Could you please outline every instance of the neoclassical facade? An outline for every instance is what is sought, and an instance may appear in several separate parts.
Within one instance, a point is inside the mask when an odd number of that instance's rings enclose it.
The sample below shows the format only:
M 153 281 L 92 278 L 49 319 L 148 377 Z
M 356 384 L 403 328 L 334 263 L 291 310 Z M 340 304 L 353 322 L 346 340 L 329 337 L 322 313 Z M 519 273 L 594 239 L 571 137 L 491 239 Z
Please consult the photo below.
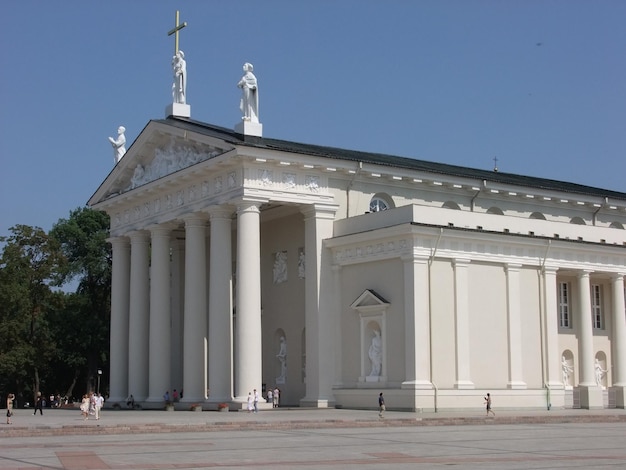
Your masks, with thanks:
M 197 403 L 210 410 L 224 401 L 238 408 L 253 389 L 280 388 L 282 404 L 323 407 L 375 408 L 379 391 L 384 391 L 389 409 L 421 410 L 468 409 L 483 407 L 483 396 L 490 391 L 499 408 L 625 407 L 626 399 L 626 322 L 624 277 L 626 268 L 626 193 L 537 178 L 458 167 L 405 158 L 296 143 L 248 135 L 185 118 L 172 116 L 149 123 L 88 202 L 93 208 L 106 211 L 111 217 L 110 241 L 113 249 L 110 403 L 123 402 L 130 392 L 143 407 L 161 407 L 164 391 L 183 390 L 182 407 Z

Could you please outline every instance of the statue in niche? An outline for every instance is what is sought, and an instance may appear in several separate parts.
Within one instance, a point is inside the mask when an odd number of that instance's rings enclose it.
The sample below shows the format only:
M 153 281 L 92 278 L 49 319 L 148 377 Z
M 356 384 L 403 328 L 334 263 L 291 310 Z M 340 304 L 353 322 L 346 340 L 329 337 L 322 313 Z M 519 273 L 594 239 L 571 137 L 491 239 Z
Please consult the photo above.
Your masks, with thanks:
M 121 125 L 118 129 L 118 135 L 117 139 L 110 137 L 108 138 L 113 148 L 114 152 L 114 163 L 118 163 L 125 154 L 126 150 L 125 145 L 126 141 L 124 133 L 125 133 L 125 127 Z
M 287 352 L 287 345 L 285 337 L 281 336 L 280 340 L 279 351 L 276 357 L 279 359 L 281 367 L 280 372 L 280 376 L 276 378 L 276 383 L 285 383 L 286 374 L 287 368 L 286 364 Z
M 382 363 L 382 340 L 380 331 L 378 329 L 374 329 L 374 334 L 371 340 L 370 346 L 368 351 L 368 355 L 371 362 L 371 371 L 369 375 L 371 377 L 377 377 L 381 375 Z
M 275 253 L 275 257 L 273 269 L 274 284 L 282 283 L 287 281 L 287 251 L 280 251 Z
M 604 376 L 604 375 L 607 371 L 602 368 L 602 366 L 597 358 L 595 360 L 595 370 L 596 384 L 599 386 L 603 386 L 602 380 Z
M 245 63 L 243 66 L 244 75 L 238 83 L 237 86 L 242 89 L 242 97 L 240 103 L 240 108 L 243 115 L 242 120 L 254 123 L 259 123 L 258 96 L 258 91 L 257 80 L 253 72 L 253 65 L 249 63 Z
M 301 280 L 305 278 L 305 253 L 304 251 L 300 251 L 298 261 L 298 276 Z
M 186 62 L 184 59 L 184 54 L 182 50 L 179 50 L 173 58 L 172 63 L 174 81 L 172 88 L 173 99 L 174 103 L 186 104 L 186 85 L 187 81 Z
M 565 356 L 562 356 L 562 370 L 563 378 L 562 376 L 563 384 L 565 387 L 570 386 L 570 375 L 573 371 L 573 367 L 570 366 Z

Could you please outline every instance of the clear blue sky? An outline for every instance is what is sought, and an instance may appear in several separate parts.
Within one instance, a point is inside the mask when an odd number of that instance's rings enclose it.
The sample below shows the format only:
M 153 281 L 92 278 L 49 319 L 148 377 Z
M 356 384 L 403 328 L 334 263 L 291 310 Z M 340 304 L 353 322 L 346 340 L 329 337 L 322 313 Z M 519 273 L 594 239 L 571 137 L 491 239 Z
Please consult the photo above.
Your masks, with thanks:
M 2 5 L 3 65 L 0 69 L 0 125 L 1 187 L 0 236 L 16 223 L 48 228 L 87 201 L 114 165 L 108 137 L 124 124 L 129 145 L 151 119 L 163 119 L 165 106 L 171 102 L 171 58 L 175 44 L 166 32 L 172 28 L 177 8 L 188 25 L 180 34 L 180 47 L 186 54 L 188 73 L 188 99 L 193 119 L 230 128 L 240 120 L 238 83 L 244 62 L 253 62 L 259 83 L 260 115 L 266 137 L 384 153 L 489 170 L 496 155 L 500 171 L 567 181 L 626 192 L 626 1 L 537 0 L 517 1 L 493 0 L 352 0 L 178 1 L 154 0 L 62 1 L 6 0 Z

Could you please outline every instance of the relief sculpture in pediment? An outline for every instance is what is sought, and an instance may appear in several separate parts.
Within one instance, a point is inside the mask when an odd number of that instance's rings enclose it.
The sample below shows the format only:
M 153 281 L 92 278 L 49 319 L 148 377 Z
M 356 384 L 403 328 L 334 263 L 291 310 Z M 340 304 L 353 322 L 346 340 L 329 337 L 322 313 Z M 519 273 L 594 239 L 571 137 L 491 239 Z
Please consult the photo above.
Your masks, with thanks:
M 178 144 L 172 139 L 166 147 L 160 147 L 155 149 L 154 157 L 151 162 L 145 165 L 138 163 L 134 170 L 130 183 L 126 190 L 130 190 L 138 187 L 198 163 L 214 157 L 222 153 L 222 150 L 212 147 L 200 150 L 192 146 L 182 145 Z

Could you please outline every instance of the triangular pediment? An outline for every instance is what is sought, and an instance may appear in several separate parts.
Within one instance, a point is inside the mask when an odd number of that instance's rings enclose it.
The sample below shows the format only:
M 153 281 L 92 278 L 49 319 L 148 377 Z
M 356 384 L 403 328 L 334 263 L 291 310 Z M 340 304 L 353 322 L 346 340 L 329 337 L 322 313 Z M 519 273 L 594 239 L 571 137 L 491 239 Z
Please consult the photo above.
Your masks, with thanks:
M 358 310 L 369 310 L 373 308 L 377 309 L 388 306 L 390 304 L 385 299 L 374 291 L 375 290 L 367 289 L 351 304 L 351 308 Z
M 144 129 L 130 147 L 126 153 L 113 169 L 90 200 L 88 205 L 94 205 L 133 190 L 142 186 L 221 155 L 233 149 L 234 145 L 221 140 L 200 135 L 196 136 L 191 133 L 163 122 L 151 121 Z

